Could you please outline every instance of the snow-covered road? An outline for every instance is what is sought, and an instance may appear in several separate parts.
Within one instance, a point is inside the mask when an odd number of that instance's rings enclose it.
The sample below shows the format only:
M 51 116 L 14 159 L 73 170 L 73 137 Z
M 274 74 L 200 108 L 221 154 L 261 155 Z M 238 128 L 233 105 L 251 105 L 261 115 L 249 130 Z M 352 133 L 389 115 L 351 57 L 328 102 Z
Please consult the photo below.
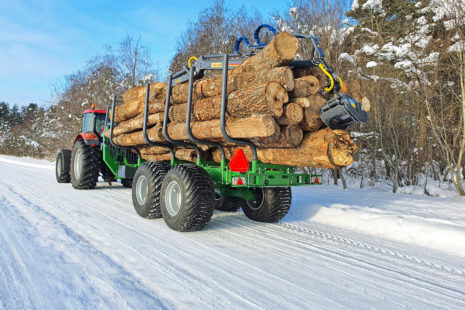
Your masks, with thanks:
M 350 223 L 341 223 L 336 218 L 330 227 L 321 218 L 329 209 L 341 213 L 341 220 L 351 204 L 349 191 L 344 193 L 347 197 L 336 199 L 334 209 L 326 202 L 342 193 L 322 187 L 294 191 L 295 202 L 289 215 L 279 224 L 263 224 L 250 221 L 241 213 L 215 213 L 206 229 L 193 233 L 180 233 L 170 230 L 161 219 L 149 220 L 138 217 L 131 204 L 131 191 L 118 185 L 110 186 L 102 182 L 95 190 L 77 191 L 69 184 L 56 184 L 53 164 L 43 161 L 0 156 L 0 309 L 158 309 L 367 309 L 414 308 L 418 309 L 465 308 L 465 259 L 460 249 L 454 255 L 452 243 L 441 252 L 439 246 L 417 236 L 388 238 L 389 230 L 378 228 L 373 235 L 358 227 L 363 223 L 352 208 Z M 435 229 L 449 229 L 450 238 L 462 238 L 462 218 L 442 217 L 427 220 L 438 224 Z M 360 207 L 359 211 L 370 225 L 386 223 L 378 219 L 399 211 L 394 203 L 393 209 L 379 208 L 375 211 Z M 384 194 L 371 191 L 354 191 L 352 201 L 381 203 Z M 442 200 L 403 195 L 398 205 L 423 199 L 439 205 Z M 408 207 L 407 218 L 412 218 L 418 227 L 422 212 Z M 452 242 L 465 244 L 465 239 Z

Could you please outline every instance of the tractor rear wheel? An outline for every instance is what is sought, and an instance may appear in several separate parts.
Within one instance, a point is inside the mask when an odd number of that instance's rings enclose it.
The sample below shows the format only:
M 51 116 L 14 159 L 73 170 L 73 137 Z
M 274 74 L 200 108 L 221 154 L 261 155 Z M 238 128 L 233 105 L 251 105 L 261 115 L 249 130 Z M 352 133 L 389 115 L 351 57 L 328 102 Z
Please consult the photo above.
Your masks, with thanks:
M 170 168 L 167 164 L 156 162 L 144 162 L 137 170 L 133 178 L 132 195 L 133 205 L 136 211 L 141 217 L 153 219 L 154 218 L 159 218 L 162 216 L 160 208 L 160 191 L 164 177 Z
M 256 199 L 253 201 L 243 201 L 242 208 L 246 216 L 250 219 L 255 221 L 271 223 L 279 222 L 287 213 L 290 207 L 292 199 L 291 189 L 288 187 L 279 187 L 275 188 L 255 188 Z
M 185 232 L 188 231 L 196 231 L 204 228 L 211 218 L 215 205 L 215 195 L 214 188 L 209 175 L 204 169 L 198 166 L 190 164 L 183 164 L 174 167 L 167 173 L 163 181 L 161 192 L 161 209 L 163 218 L 168 226 L 173 230 Z
M 70 168 L 71 154 L 71 150 L 67 149 L 60 149 L 57 155 L 56 160 L 56 179 L 58 183 L 70 183 L 71 178 L 70 177 Z
M 79 189 L 91 189 L 95 187 L 98 180 L 99 173 L 100 169 L 100 157 L 97 150 L 88 145 L 82 140 L 76 141 L 72 151 L 71 160 L 70 175 L 72 184 L 74 188 Z

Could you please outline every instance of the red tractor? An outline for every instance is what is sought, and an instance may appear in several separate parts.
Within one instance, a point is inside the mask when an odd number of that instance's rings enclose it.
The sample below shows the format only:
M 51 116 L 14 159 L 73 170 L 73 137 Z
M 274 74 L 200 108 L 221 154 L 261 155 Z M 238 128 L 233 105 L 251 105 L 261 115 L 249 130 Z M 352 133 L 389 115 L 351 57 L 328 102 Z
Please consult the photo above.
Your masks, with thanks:
M 60 149 L 57 156 L 56 163 L 56 178 L 58 183 L 67 183 L 71 182 L 74 188 L 79 189 L 90 189 L 95 187 L 100 173 L 105 181 L 109 182 L 116 181 L 113 175 L 102 161 L 101 149 L 102 139 L 102 135 L 106 120 L 106 110 L 96 110 L 94 106 L 92 109 L 85 110 L 83 114 L 82 127 L 79 134 L 75 138 L 72 150 L 66 149 Z M 123 179 L 122 184 L 126 187 L 131 187 L 132 183 L 132 179 Z

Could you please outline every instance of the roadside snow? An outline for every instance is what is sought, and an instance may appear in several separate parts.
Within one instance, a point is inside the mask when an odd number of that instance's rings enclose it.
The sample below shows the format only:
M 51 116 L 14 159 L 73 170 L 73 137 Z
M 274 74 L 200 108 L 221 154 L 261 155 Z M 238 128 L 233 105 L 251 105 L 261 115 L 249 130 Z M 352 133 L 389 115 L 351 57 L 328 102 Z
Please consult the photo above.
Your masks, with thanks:
M 415 196 L 382 192 L 369 189 L 351 189 L 344 191 L 334 186 L 325 186 L 318 189 L 297 188 L 293 192 L 295 196 L 294 203 L 290 213 L 284 220 L 289 221 L 295 220 L 313 222 L 335 226 L 410 244 L 434 249 L 465 257 L 465 198 L 443 198 L 423 196 Z

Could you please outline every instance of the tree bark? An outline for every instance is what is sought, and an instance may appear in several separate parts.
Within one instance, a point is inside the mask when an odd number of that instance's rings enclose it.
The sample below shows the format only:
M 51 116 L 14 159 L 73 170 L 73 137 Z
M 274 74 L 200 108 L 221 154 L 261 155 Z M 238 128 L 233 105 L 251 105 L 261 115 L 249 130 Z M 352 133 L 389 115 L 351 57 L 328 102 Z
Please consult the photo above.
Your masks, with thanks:
M 113 130 L 113 136 L 118 136 L 122 134 L 132 132 L 143 128 L 144 115 L 139 113 L 136 117 L 126 121 L 120 122 Z M 162 123 L 164 118 L 164 112 L 159 112 L 154 114 L 150 114 L 147 121 L 148 127 L 157 123 Z M 110 133 L 108 129 L 105 133 L 106 138 L 107 136 L 108 138 Z
M 238 74 L 244 72 L 257 72 L 264 69 L 268 69 L 287 65 L 295 58 L 299 45 L 298 39 L 294 36 L 286 32 L 281 32 L 276 35 L 259 53 L 247 59 L 238 67 L 233 70 L 232 74 Z
M 269 116 L 251 116 L 251 117 L 235 119 L 228 119 L 226 122 L 226 130 L 229 135 L 234 138 L 243 138 L 247 139 L 269 137 L 275 135 L 279 127 L 274 119 Z M 191 129 L 194 136 L 199 139 L 216 139 L 223 140 L 223 136 L 220 127 L 220 120 L 208 120 L 210 121 L 196 122 L 191 123 Z M 186 131 L 186 125 L 183 121 L 179 123 L 170 123 L 168 126 L 168 134 L 172 139 L 181 140 L 189 140 Z
M 324 168 L 337 169 L 341 167 L 350 165 L 354 161 L 353 154 L 357 151 L 357 147 L 350 138 L 348 132 L 340 130 L 333 130 L 326 128 L 316 132 L 306 134 L 301 144 L 295 148 L 257 148 L 258 159 L 265 163 L 304 167 Z M 226 156 L 229 160 L 232 157 L 235 147 L 225 147 Z M 252 158 L 250 148 L 244 147 L 242 147 L 249 162 Z M 219 162 L 221 158 L 220 152 L 216 149 L 213 153 L 213 157 L 215 161 Z
M 163 154 L 154 154 L 156 155 L 150 154 L 143 154 L 142 157 L 144 159 L 147 161 L 166 161 L 171 160 L 171 153 L 165 153 Z
M 275 82 L 270 82 L 263 84 L 253 86 L 233 92 L 228 96 L 227 109 L 228 116 L 239 118 L 240 117 L 248 117 L 254 114 L 280 117 L 283 112 L 283 104 L 289 100 L 288 93 L 282 86 Z M 221 102 L 221 96 L 216 96 L 198 100 L 193 103 L 191 119 L 194 121 L 202 121 L 220 118 Z M 170 107 L 170 120 L 174 122 L 185 122 L 187 111 L 187 104 L 177 104 Z
M 325 87 L 328 83 L 327 82 L 327 78 L 323 71 L 318 67 L 308 67 L 306 68 L 294 68 L 293 71 L 295 80 L 296 79 L 301 78 L 307 76 L 313 76 L 317 77 L 319 84 L 321 88 Z
M 169 151 L 168 148 L 164 147 L 154 146 L 142 146 L 138 147 L 139 151 L 140 149 L 141 155 L 157 155 L 166 153 Z
M 113 138 L 113 142 L 118 145 L 125 146 L 132 146 L 145 145 L 147 144 L 143 136 L 142 131 L 139 131 L 131 133 L 124 134 L 114 137 Z M 162 124 L 158 124 L 153 127 L 147 130 L 147 133 L 150 140 L 156 142 L 164 142 L 165 140 L 162 133 Z
M 252 140 L 256 146 L 261 147 L 286 148 L 297 147 L 302 142 L 303 136 L 303 131 L 301 127 L 296 124 L 291 124 L 293 125 L 282 126 L 278 132 L 278 135 L 276 136 L 269 137 L 258 140 Z
M 284 87 L 288 91 L 294 90 L 294 77 L 292 71 L 289 67 L 277 67 L 275 68 L 261 70 L 257 72 L 245 72 L 241 74 L 228 74 L 228 85 L 227 90 L 229 94 L 235 91 L 256 85 L 271 82 L 276 82 Z M 222 75 L 219 75 L 212 78 L 200 80 L 196 85 L 195 90 L 197 97 L 211 97 L 221 95 L 222 87 Z M 187 101 L 187 93 L 185 102 Z

